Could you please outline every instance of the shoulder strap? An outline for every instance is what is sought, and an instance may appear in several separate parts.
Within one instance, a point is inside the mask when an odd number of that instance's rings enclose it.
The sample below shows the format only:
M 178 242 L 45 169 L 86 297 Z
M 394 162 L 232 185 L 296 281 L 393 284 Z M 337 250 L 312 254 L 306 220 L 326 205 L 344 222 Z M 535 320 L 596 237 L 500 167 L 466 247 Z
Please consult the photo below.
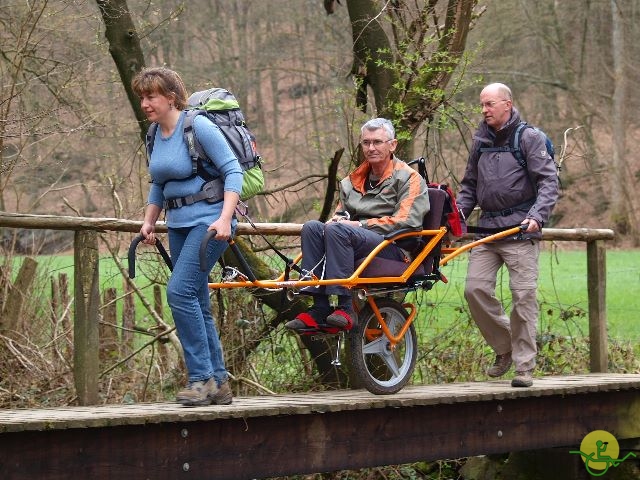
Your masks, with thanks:
M 186 113 L 183 125 L 183 137 L 188 149 L 190 157 L 192 161 L 192 174 L 196 174 L 198 167 L 198 160 L 202 155 L 198 152 L 202 152 L 205 156 L 204 151 L 200 145 L 194 132 L 193 121 L 194 117 L 201 114 L 207 114 L 201 110 L 187 110 Z M 155 140 L 156 133 L 159 125 L 154 121 L 149 127 L 146 136 L 147 166 L 149 164 Z
M 183 132 L 185 144 L 187 145 L 188 150 L 192 163 L 192 175 L 199 175 L 208 181 L 214 178 L 206 170 L 203 166 L 203 162 L 212 163 L 198 139 L 195 130 L 194 122 L 196 117 L 200 115 L 203 115 L 211 120 L 204 109 L 188 109 L 186 112 L 183 124 Z
M 197 152 L 202 149 L 199 146 L 197 138 L 194 132 L 194 118 L 200 114 L 204 114 L 203 110 L 187 110 L 185 116 L 183 124 L 183 133 L 185 144 L 187 145 L 188 151 L 192 164 L 192 175 L 196 175 L 198 170 L 198 160 L 201 156 Z
M 147 156 L 147 166 L 149 166 L 150 161 L 156 134 L 158 126 L 157 122 L 153 122 L 149 127 L 146 136 L 145 144 Z
M 533 128 L 525 122 L 520 122 L 512 134 L 509 145 L 503 146 L 497 146 L 489 147 L 480 145 L 479 152 L 508 152 L 513 154 L 519 164 L 526 169 L 526 160 L 523 155 L 520 147 L 521 133 L 525 128 Z
M 512 136 L 511 147 L 511 151 L 518 162 L 522 168 L 527 169 L 527 162 L 521 150 L 520 145 L 521 140 L 522 132 L 525 128 L 534 128 L 525 122 L 520 122 L 514 131 Z

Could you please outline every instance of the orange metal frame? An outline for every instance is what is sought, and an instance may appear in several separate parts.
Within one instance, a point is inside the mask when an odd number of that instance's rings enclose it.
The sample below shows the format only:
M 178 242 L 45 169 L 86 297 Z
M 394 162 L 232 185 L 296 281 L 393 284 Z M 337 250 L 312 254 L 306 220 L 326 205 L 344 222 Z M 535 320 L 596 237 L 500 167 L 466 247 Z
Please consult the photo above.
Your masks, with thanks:
M 280 289 L 284 288 L 297 289 L 310 286 L 340 285 L 350 289 L 358 288 L 367 291 L 367 287 L 376 284 L 405 284 L 414 274 L 421 264 L 434 250 L 441 242 L 448 231 L 444 226 L 437 230 L 426 230 L 404 233 L 382 241 L 363 261 L 350 277 L 342 279 L 318 279 L 302 280 L 298 279 L 286 280 L 284 272 L 274 279 L 252 281 L 245 279 L 209 283 L 209 289 L 246 288 Z M 361 277 L 364 271 L 382 250 L 395 241 L 411 237 L 424 237 L 430 239 L 420 252 L 407 266 L 402 275 L 391 277 Z M 389 340 L 393 349 L 400 342 L 414 320 L 417 312 L 415 305 L 408 303 L 402 305 L 409 310 L 409 316 L 396 336 L 391 332 L 379 310 L 373 296 L 367 295 L 367 300 L 379 323 L 380 329 L 367 329 L 365 335 L 370 339 L 378 338 L 383 333 Z M 522 232 L 522 227 L 518 226 L 462 245 L 456 248 L 450 247 L 443 247 L 440 252 L 442 256 L 439 261 L 439 266 L 444 265 L 461 254 L 479 245 L 501 239 Z M 302 253 L 294 259 L 293 264 L 298 264 L 302 258 Z

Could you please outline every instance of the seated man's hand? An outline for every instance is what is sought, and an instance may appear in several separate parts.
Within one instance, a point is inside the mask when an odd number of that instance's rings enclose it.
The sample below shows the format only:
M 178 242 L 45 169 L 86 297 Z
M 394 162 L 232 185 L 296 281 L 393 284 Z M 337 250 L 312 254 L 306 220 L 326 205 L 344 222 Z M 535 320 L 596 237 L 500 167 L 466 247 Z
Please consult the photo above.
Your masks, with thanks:
M 329 219 L 327 223 L 332 222 L 338 222 L 348 220 L 346 221 L 350 220 L 350 215 L 348 211 L 336 211 L 333 216 Z
M 338 223 L 350 225 L 356 227 L 360 227 L 362 226 L 360 222 L 359 221 L 349 220 L 345 219 L 344 217 L 334 216 L 329 220 L 325 223 L 340 222 Z

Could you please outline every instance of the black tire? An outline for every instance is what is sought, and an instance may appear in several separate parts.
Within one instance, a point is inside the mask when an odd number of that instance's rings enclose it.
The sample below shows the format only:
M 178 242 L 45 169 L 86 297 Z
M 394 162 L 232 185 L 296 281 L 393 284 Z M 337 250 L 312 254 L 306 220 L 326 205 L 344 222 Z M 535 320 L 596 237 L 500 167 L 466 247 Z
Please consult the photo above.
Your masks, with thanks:
M 411 378 L 414 369 L 417 356 L 417 338 L 413 322 L 402 339 L 398 343 L 394 351 L 391 350 L 391 343 L 382 331 L 373 311 L 368 304 L 358 315 L 358 320 L 351 333 L 351 363 L 358 385 L 365 388 L 373 394 L 392 394 L 401 390 Z M 395 336 L 401 329 L 408 317 L 408 313 L 399 302 L 388 299 L 378 299 L 376 304 L 388 327 Z

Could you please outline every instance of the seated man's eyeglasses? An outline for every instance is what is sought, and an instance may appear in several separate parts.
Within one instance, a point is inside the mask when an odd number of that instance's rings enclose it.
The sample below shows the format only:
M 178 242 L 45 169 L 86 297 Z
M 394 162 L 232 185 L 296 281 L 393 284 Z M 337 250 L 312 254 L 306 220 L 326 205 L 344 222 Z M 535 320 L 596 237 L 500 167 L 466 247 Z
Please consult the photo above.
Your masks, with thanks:
M 386 140 L 382 140 L 377 139 L 373 140 L 362 140 L 360 143 L 363 148 L 370 148 L 368 147 L 372 146 L 375 148 L 379 148 L 380 147 L 385 143 L 392 141 L 392 139 Z

